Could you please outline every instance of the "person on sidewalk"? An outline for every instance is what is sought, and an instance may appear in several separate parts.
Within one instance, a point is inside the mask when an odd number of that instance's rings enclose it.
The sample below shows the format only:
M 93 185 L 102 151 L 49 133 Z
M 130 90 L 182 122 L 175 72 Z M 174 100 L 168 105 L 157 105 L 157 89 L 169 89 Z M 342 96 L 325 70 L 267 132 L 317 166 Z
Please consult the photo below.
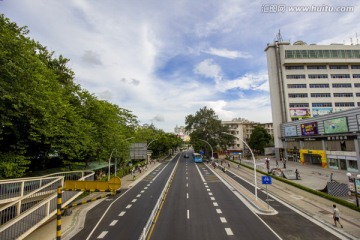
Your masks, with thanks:
M 340 225 L 342 229 L 343 227 L 343 226 L 340 222 L 340 212 L 338 208 L 337 208 L 335 204 L 333 204 L 333 212 L 334 226 L 338 227 L 337 226 L 337 221 Z

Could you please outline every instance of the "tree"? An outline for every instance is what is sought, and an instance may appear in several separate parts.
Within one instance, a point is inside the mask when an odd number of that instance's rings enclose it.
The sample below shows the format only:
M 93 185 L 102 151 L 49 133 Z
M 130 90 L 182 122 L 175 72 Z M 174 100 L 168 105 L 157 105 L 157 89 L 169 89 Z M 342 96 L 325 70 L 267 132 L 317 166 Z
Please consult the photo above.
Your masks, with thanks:
M 264 148 L 270 144 L 272 140 L 272 139 L 271 135 L 267 133 L 266 129 L 260 126 L 256 126 L 252 132 L 248 144 L 252 149 L 257 151 L 261 154 L 264 154 Z
M 211 108 L 209 110 L 206 106 L 202 108 L 193 115 L 186 116 L 185 121 L 186 126 L 185 129 L 186 131 L 190 132 L 190 143 L 194 146 L 195 151 L 199 151 L 201 149 L 206 149 L 207 155 L 210 155 L 210 147 L 205 143 L 199 140 L 204 140 L 208 142 L 212 147 L 215 152 L 218 147 L 223 149 L 232 142 L 231 136 L 224 135 L 222 132 L 228 132 L 228 126 L 223 126 L 217 115 L 215 113 Z

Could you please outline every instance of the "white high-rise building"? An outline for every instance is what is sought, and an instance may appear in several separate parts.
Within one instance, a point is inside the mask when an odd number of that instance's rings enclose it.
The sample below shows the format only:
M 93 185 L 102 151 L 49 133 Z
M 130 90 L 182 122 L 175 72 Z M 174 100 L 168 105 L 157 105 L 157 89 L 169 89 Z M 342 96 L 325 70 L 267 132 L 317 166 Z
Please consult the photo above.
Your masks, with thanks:
M 281 133 L 280 124 L 326 114 L 360 106 L 360 45 L 353 45 L 335 44 L 325 45 L 307 44 L 302 41 L 298 41 L 291 45 L 289 42 L 277 41 L 268 45 L 265 50 L 267 57 L 269 81 L 274 132 L 274 140 L 276 148 L 282 148 Z

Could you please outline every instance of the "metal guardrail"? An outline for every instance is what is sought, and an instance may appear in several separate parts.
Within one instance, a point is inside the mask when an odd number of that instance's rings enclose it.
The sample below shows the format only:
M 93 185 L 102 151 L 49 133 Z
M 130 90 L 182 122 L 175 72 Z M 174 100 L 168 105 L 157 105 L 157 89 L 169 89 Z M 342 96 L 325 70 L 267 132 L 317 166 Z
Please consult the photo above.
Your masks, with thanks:
M 94 171 L 73 171 L 71 172 L 64 172 L 52 174 L 36 178 L 28 178 L 0 181 L 0 191 L 2 198 L 0 198 L 0 204 L 3 203 L 0 207 L 0 239 L 8 240 L 13 239 L 22 239 L 44 223 L 49 219 L 56 214 L 57 200 L 57 187 L 63 185 L 65 180 L 94 180 Z M 63 205 L 66 205 L 72 201 L 83 192 L 77 192 L 67 191 L 63 193 Z

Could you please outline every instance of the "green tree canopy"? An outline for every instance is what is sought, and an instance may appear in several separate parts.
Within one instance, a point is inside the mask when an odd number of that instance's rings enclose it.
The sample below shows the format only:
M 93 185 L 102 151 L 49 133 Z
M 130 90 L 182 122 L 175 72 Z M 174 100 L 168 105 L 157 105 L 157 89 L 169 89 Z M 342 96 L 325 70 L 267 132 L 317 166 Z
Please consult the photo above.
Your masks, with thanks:
M 272 141 L 272 137 L 271 136 L 266 130 L 266 129 L 260 126 L 256 126 L 252 132 L 248 144 L 252 149 L 257 151 L 261 154 L 264 154 L 264 148 L 269 145 Z
M 54 53 L 49 51 L 39 43 L 27 37 L 28 31 L 26 27 L 19 27 L 3 15 L 0 15 L 0 165 L 0 178 L 22 177 L 27 171 L 41 170 L 67 162 L 87 162 L 107 159 L 113 149 L 120 149 L 120 142 L 133 134 L 138 123 L 137 118 L 131 112 L 116 105 L 96 98 L 74 82 L 74 73 L 67 65 L 69 60 L 62 56 L 56 57 Z
M 225 149 L 227 144 L 231 144 L 232 140 L 231 136 L 224 135 L 222 132 L 228 132 L 228 126 L 223 126 L 217 115 L 215 113 L 213 109 L 209 109 L 205 106 L 198 111 L 193 115 L 186 116 L 185 121 L 185 130 L 190 132 L 190 143 L 194 146 L 195 151 L 199 151 L 201 149 L 205 149 L 208 156 L 211 150 L 208 144 L 200 140 L 203 140 L 209 143 L 215 152 L 219 148 Z

